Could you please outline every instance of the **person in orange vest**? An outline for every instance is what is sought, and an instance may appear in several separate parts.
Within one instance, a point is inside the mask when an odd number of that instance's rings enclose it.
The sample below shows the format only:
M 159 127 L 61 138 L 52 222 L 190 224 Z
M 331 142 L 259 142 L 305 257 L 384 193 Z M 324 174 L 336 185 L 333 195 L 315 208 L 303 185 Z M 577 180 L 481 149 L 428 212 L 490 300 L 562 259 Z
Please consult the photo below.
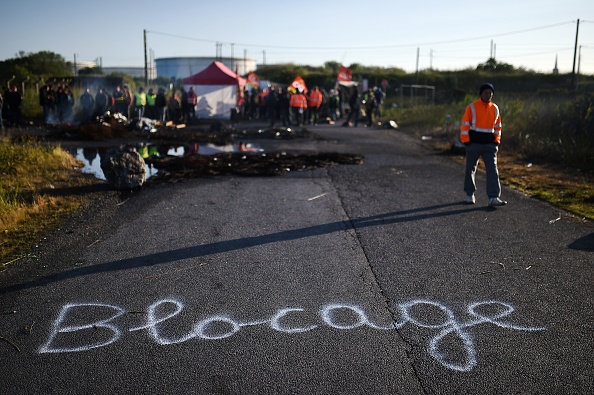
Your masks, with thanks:
M 320 108 L 322 104 L 323 100 L 323 96 L 318 87 L 319 86 L 314 86 L 308 97 L 308 112 L 309 114 L 306 123 L 311 123 L 315 126 L 319 121 L 319 116 Z
M 291 97 L 290 102 L 290 106 L 293 111 L 295 119 L 295 124 L 298 126 L 303 126 L 304 118 L 307 108 L 307 99 L 305 95 L 300 91 L 296 91 Z
M 488 205 L 492 207 L 507 205 L 506 201 L 500 199 L 501 189 L 497 164 L 497 154 L 501 139 L 502 123 L 499 108 L 492 100 L 494 93 L 494 88 L 492 84 L 486 83 L 479 87 L 480 98 L 468 105 L 462 118 L 460 129 L 460 139 L 466 148 L 466 165 L 464 183 L 464 190 L 467 194 L 466 203 L 472 204 L 476 202 L 474 194 L 476 190 L 475 175 L 479 160 L 482 157 L 485 166 L 487 182 L 486 187 L 488 198 Z

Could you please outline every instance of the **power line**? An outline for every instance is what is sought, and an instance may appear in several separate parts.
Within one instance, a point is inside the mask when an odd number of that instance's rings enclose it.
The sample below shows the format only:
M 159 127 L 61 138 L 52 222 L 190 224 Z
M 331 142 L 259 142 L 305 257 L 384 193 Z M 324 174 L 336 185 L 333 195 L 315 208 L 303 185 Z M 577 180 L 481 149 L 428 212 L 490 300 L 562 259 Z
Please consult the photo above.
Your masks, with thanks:
M 366 46 L 362 47 L 299 47 L 242 43 L 234 41 L 233 44 L 246 47 L 268 48 L 273 49 L 298 50 L 360 50 L 372 50 L 411 47 L 415 47 L 431 45 L 436 45 L 456 43 L 480 40 L 490 38 L 499 37 L 524 33 L 540 30 L 548 29 L 564 25 L 575 23 L 577 21 L 567 21 L 554 24 L 523 29 L 514 31 L 475 37 L 420 43 L 415 43 L 392 45 Z M 147 32 L 155 34 L 194 41 L 207 42 L 215 44 L 230 44 L 232 43 L 224 43 L 218 40 L 212 40 L 178 35 L 154 31 L 147 30 Z

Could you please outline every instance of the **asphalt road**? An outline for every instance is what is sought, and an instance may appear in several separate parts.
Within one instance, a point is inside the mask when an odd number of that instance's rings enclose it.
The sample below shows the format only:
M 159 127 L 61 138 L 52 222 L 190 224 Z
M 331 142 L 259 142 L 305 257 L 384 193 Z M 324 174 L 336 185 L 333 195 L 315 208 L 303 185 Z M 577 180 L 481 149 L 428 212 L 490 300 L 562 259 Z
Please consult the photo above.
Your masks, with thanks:
M 149 187 L 127 196 L 105 191 L 99 205 L 74 218 L 71 223 L 41 241 L 33 257 L 16 262 L 0 278 L 0 394 L 526 394 L 582 394 L 594 392 L 594 227 L 540 201 L 504 187 L 503 197 L 510 205 L 497 209 L 487 208 L 483 176 L 478 177 L 477 205 L 463 205 L 463 166 L 442 155 L 436 155 L 399 130 L 353 128 L 325 125 L 312 128 L 327 140 L 279 142 L 274 149 L 359 153 L 365 156 L 364 165 L 343 165 L 269 178 L 229 176 Z

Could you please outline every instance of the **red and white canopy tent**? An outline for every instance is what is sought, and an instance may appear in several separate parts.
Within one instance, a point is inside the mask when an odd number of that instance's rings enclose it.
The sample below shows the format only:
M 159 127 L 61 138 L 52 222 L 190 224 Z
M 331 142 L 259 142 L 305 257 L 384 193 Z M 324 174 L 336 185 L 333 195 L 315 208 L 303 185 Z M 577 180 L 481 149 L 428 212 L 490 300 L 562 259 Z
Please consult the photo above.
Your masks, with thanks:
M 204 70 L 183 80 L 184 89 L 187 91 L 192 87 L 196 93 L 198 100 L 196 108 L 196 116 L 199 118 L 206 118 L 229 119 L 231 116 L 231 111 L 237 107 L 238 90 L 243 89 L 247 81 L 235 73 L 222 63 L 218 61 L 214 61 Z

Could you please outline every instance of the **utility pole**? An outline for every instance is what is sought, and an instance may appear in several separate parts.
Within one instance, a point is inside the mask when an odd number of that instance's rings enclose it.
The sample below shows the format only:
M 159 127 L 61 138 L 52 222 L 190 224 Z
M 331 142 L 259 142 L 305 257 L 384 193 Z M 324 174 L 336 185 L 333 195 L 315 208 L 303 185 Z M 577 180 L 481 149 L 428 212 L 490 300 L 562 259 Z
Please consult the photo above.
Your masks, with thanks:
M 580 20 L 578 18 L 577 20 L 576 33 L 574 49 L 573 65 L 572 72 L 572 82 L 571 80 L 572 87 L 575 87 L 576 79 L 575 69 L 576 65 L 576 61 L 578 42 L 578 37 Z
M 418 82 L 419 66 L 419 57 L 420 49 L 418 46 L 417 50 L 416 63 L 416 83 Z
M 578 90 L 579 84 L 580 67 L 581 63 L 581 50 L 582 46 L 580 44 L 579 48 L 578 53 L 577 74 L 576 78 L 575 87 L 576 91 Z
M 142 32 L 144 32 L 144 70 L 145 82 L 145 86 L 148 86 L 148 65 L 147 46 L 147 33 L 146 29 Z
M 231 48 L 231 70 L 235 71 L 235 67 L 234 50 L 234 43 L 232 43 L 230 44 Z
M 156 79 L 155 66 L 154 68 L 155 63 L 154 60 L 155 58 L 154 51 L 151 47 L 151 49 L 149 49 L 149 66 L 148 70 L 149 74 L 149 80 L 152 81 L 155 79 Z

